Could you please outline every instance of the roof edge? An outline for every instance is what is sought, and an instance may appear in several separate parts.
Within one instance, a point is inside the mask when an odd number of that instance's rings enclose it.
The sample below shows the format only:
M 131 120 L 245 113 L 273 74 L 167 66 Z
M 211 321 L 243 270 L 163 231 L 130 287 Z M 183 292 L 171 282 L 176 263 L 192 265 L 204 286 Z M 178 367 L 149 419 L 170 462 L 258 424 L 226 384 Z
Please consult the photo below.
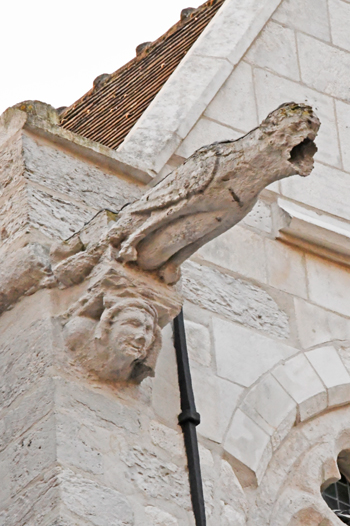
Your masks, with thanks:
M 282 0 L 247 0 L 243 3 L 239 0 L 227 0 L 192 47 L 142 116 L 116 151 L 125 156 L 132 165 L 154 177 L 158 174 L 176 150 L 243 56 L 278 7 Z

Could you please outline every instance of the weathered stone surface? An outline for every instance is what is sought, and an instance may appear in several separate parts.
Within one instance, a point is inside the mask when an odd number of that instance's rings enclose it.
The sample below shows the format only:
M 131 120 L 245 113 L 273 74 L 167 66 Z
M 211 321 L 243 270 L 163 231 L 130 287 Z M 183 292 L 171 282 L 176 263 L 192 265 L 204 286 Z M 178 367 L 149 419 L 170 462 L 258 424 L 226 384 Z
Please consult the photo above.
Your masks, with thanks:
M 327 4 L 327 0 L 309 0 L 306 2 L 303 0 L 283 0 L 280 6 L 273 15 L 273 18 L 281 23 L 326 41 L 330 41 L 330 34 Z
M 59 524 L 59 522 L 55 522 L 59 516 L 59 494 L 57 472 L 58 468 L 54 468 L 42 474 L 40 478 L 26 488 L 19 494 L 15 495 L 11 503 L 1 503 L 0 514 L 0 526 L 43 526 Z
M 48 378 L 36 383 L 34 390 L 25 393 L 15 406 L 7 410 L 3 407 L 0 411 L 0 451 L 7 447 L 10 442 L 27 432 L 36 422 L 47 416 L 49 412 L 53 410 L 54 406 L 54 384 L 52 380 Z
M 164 460 L 158 455 L 144 448 L 137 446 L 129 447 L 127 452 L 122 455 L 122 459 L 128 469 L 127 474 L 128 478 L 134 483 L 135 487 L 142 491 L 144 495 L 150 498 L 157 498 L 170 499 L 181 507 L 187 510 L 191 509 L 187 475 L 183 467 L 178 467 L 171 459 Z
M 16 328 L 15 333 L 6 330 L 3 334 L 2 340 L 0 344 L 1 351 L 0 372 L 1 378 L 6 376 L 7 381 L 4 383 L 0 392 L 0 407 L 7 407 L 21 394 L 29 388 L 34 386 L 42 376 L 44 376 L 47 370 L 52 363 L 52 328 L 50 320 L 35 321 L 19 329 L 15 323 Z M 13 311 L 15 317 L 19 312 Z M 16 352 L 17 348 L 21 349 L 20 353 Z
M 267 233 L 271 233 L 272 229 L 271 206 L 270 208 L 269 204 L 260 199 L 257 202 L 251 212 L 242 220 L 242 224 L 253 228 L 259 231 L 262 231 Z
M 123 208 L 118 216 L 116 224 L 109 232 L 109 240 L 118 251 L 117 259 L 122 262 L 136 262 L 139 267 L 147 271 L 157 271 L 165 283 L 175 283 L 179 278 L 179 266 L 202 246 L 238 223 L 252 209 L 261 191 L 271 183 L 294 174 L 308 176 L 313 168 L 313 155 L 318 151 L 313 141 L 317 134 L 320 122 L 310 106 L 286 103 L 268 115 L 261 125 L 236 141 L 226 141 L 201 148 L 176 170 L 168 175 L 135 202 Z
M 182 266 L 183 286 L 183 295 L 191 302 L 246 326 L 261 330 L 275 336 L 282 338 L 289 338 L 288 316 L 265 291 L 246 282 L 193 262 L 188 262 Z
M 245 55 L 245 59 L 252 64 L 275 72 L 283 76 L 296 80 L 300 80 L 300 76 L 297 57 L 297 53 L 295 35 L 293 30 L 282 26 L 270 20 L 259 36 Z
M 98 484 L 94 481 L 75 474 L 75 473 L 67 469 L 60 472 L 59 477 L 62 498 L 62 502 L 66 508 L 82 519 L 88 518 L 89 522 L 95 526 L 104 526 L 107 524 L 111 526 L 134 526 L 133 512 L 131 506 L 126 497 L 119 492 Z
M 8 447 L 0 453 L 0 473 L 6 474 L 6 484 L 1 484 L 0 489 L 0 504 L 7 503 L 12 496 L 18 493 L 44 471 L 54 464 L 56 457 L 55 428 L 54 423 L 54 416 L 45 419 L 8 445 Z
M 111 174 L 105 173 L 93 165 L 83 161 L 56 148 L 29 135 L 23 134 L 23 157 L 25 165 L 25 177 L 29 180 L 44 186 L 52 191 L 58 192 L 78 203 L 80 207 L 87 206 L 97 211 L 103 208 L 107 208 L 117 211 L 125 204 L 138 198 L 142 195 L 143 191 L 142 187 L 127 180 Z
M 9 254 L 0 262 L 0 313 L 1 313 L 16 302 L 20 298 L 24 295 L 32 294 L 38 290 L 41 280 L 51 274 L 51 268 L 48 250 L 40 244 L 32 243 L 15 252 Z
M 180 428 L 176 431 L 154 420 L 150 424 L 150 435 L 153 443 L 158 446 L 167 451 L 172 455 L 180 457 L 185 454 L 182 434 Z
M 153 506 L 147 506 L 145 509 L 147 520 L 147 526 L 178 526 L 178 522 L 176 518 L 168 513 L 160 509 Z
M 282 360 L 285 360 L 297 353 L 297 349 L 283 344 L 279 341 L 274 340 L 263 335 L 236 324 L 217 318 L 213 318 L 213 327 L 217 368 L 218 375 L 246 387 L 251 385 L 270 369 Z

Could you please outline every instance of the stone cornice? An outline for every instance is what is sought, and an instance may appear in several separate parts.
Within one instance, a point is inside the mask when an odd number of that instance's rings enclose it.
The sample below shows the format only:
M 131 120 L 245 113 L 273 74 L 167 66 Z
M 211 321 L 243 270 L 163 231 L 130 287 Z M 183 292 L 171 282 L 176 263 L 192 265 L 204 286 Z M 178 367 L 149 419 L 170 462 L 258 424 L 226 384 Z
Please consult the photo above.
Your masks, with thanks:
M 345 221 L 329 215 L 323 212 L 313 210 L 289 200 L 280 198 L 277 202 L 275 210 L 275 226 L 276 230 L 275 234 L 276 238 L 295 245 L 331 260 L 350 266 L 350 224 Z

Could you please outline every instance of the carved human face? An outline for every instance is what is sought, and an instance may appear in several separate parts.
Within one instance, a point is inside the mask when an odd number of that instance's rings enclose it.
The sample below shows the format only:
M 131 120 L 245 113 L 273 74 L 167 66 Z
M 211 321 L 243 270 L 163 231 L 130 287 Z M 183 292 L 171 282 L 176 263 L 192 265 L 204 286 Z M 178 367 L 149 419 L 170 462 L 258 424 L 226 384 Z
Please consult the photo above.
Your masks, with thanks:
M 124 355 L 133 361 L 137 359 L 141 360 L 145 358 L 149 349 L 153 342 L 154 338 L 154 320 L 150 313 L 142 309 L 132 308 L 121 310 L 115 318 L 111 329 L 110 340 L 118 349 L 118 354 Z

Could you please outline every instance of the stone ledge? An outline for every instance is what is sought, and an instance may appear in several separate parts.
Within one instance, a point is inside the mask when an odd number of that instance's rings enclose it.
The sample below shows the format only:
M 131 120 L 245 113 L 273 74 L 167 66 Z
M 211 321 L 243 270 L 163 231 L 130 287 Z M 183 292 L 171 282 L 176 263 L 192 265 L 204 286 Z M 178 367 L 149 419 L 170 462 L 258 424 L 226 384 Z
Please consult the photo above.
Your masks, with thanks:
M 13 134 L 15 125 L 19 129 L 23 127 L 28 131 L 35 135 L 48 140 L 51 144 L 55 144 L 94 164 L 103 169 L 108 170 L 114 174 L 118 173 L 134 179 L 146 185 L 152 178 L 149 174 L 133 165 L 129 163 L 129 159 L 121 154 L 99 143 L 92 141 L 65 129 L 61 128 L 58 123 L 58 116 L 55 109 L 49 105 L 38 101 L 26 101 L 8 109 L 0 116 L 2 123 L 6 128 L 10 128 L 7 135 Z M 4 142 L 7 138 L 3 132 L 0 136 L 0 142 Z
M 300 247 L 328 259 L 350 266 L 350 223 L 331 216 L 325 213 L 312 210 L 290 201 L 282 199 L 278 199 L 274 212 L 275 218 L 275 237 L 281 240 Z

